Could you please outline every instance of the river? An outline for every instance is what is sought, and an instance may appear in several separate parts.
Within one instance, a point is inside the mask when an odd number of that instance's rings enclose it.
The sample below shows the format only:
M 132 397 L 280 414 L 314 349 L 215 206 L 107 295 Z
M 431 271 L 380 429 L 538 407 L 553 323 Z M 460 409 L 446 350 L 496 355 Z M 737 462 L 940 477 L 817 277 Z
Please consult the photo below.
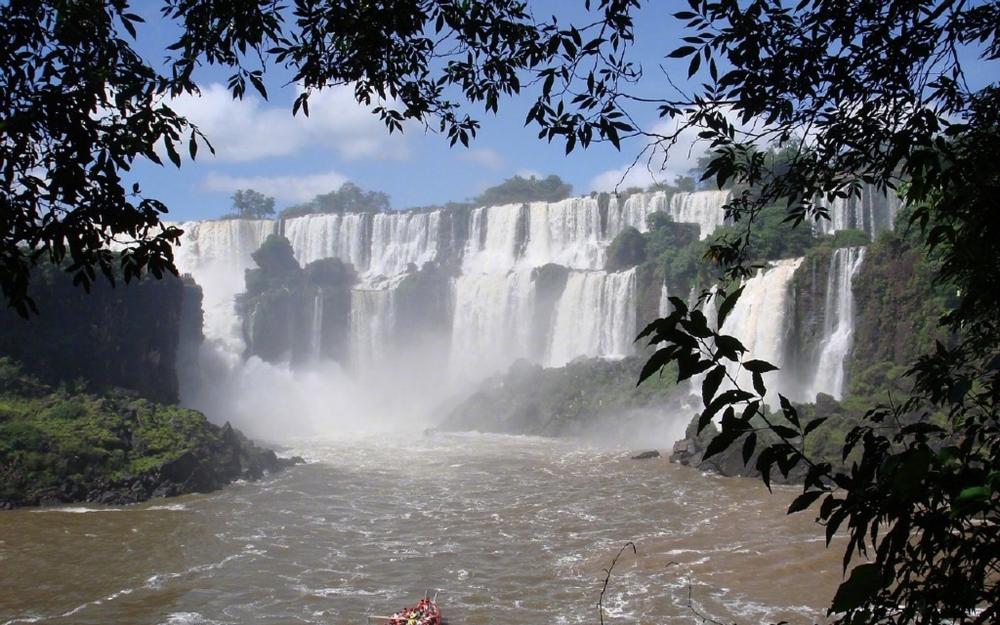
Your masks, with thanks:
M 796 490 L 778 487 L 772 495 L 756 480 L 722 478 L 668 463 L 665 459 L 630 461 L 632 450 L 599 448 L 587 443 L 500 435 L 458 434 L 407 437 L 383 434 L 317 438 L 288 449 L 310 462 L 259 483 L 240 483 L 214 494 L 155 501 L 128 507 L 73 506 L 50 509 L 26 509 L 0 514 L 0 623 L 116 624 L 365 623 L 365 616 L 383 614 L 412 603 L 426 591 L 437 592 L 446 618 L 454 625 L 600 623 L 597 606 L 608 569 L 619 551 L 626 548 L 612 570 L 603 599 L 605 623 L 692 623 L 707 618 L 726 623 L 821 622 L 840 577 L 838 552 L 826 549 L 812 514 L 783 515 Z

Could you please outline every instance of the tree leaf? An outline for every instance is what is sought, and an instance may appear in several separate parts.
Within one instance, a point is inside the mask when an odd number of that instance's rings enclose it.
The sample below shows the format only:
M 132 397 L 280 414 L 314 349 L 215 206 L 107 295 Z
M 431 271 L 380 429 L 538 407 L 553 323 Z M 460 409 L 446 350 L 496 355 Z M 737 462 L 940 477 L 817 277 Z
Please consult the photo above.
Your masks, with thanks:
M 821 496 L 825 494 L 825 491 L 819 490 L 814 490 L 805 492 L 795 498 L 788 508 L 787 514 L 793 514 L 807 509 Z
M 874 598 L 883 587 L 883 575 L 880 566 L 874 563 L 867 563 L 857 566 L 852 570 L 848 579 L 840 585 L 836 593 L 828 614 L 841 613 L 856 609 Z
M 744 290 L 745 286 L 741 286 L 725 297 L 718 311 L 718 327 L 721 328 L 731 311 L 738 301 Z
M 718 365 L 707 374 L 702 384 L 702 398 L 705 406 L 710 405 L 724 378 L 725 378 L 726 370 L 724 366 Z

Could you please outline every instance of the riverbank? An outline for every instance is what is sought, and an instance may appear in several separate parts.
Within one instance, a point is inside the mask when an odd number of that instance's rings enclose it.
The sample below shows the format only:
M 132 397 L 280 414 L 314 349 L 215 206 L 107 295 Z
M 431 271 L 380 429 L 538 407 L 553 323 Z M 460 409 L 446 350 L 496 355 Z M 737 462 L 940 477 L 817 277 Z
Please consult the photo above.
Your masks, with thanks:
M 0 509 L 84 502 L 107 504 L 132 504 L 154 498 L 215 491 L 237 480 L 255 480 L 303 461 L 299 458 L 281 459 L 271 450 L 260 448 L 229 425 L 215 426 L 200 412 L 169 405 L 156 404 L 126 391 L 113 391 L 98 395 L 71 392 L 63 388 L 55 389 L 22 374 L 16 364 L 6 359 L 0 362 Z

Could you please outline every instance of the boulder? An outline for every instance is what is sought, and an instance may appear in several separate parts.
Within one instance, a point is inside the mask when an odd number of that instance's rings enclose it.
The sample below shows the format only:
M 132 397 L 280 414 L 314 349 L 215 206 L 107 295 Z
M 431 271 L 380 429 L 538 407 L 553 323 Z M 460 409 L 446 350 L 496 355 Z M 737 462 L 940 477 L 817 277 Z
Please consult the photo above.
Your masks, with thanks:
M 631 457 L 632 460 L 643 460 L 662 457 L 661 456 L 660 452 L 655 450 L 649 450 L 651 451 L 646 451 L 639 454 Z

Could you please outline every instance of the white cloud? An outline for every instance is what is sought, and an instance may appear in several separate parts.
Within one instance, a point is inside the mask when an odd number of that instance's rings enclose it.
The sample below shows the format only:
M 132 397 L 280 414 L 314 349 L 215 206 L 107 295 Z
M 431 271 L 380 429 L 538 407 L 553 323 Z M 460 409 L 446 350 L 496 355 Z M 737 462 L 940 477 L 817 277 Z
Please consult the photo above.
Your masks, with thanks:
M 335 87 L 313 94 L 309 101 L 310 117 L 300 113 L 294 117 L 288 107 L 271 105 L 255 95 L 247 94 L 243 100 L 234 100 L 222 84 L 213 83 L 203 89 L 200 96 L 185 95 L 171 101 L 170 105 L 205 132 L 216 151 L 217 158 L 226 161 L 249 161 L 295 154 L 310 148 L 324 148 L 338 153 L 341 158 L 353 160 L 364 158 L 401 159 L 409 156 L 410 150 L 405 139 L 398 132 L 391 135 L 381 121 L 354 100 L 353 88 L 349 86 Z
M 630 187 L 638 187 L 645 188 L 657 180 L 643 165 L 637 165 L 618 168 L 605 171 L 592 178 L 589 184 L 589 191 L 608 192 L 612 193 L 623 191 Z
M 482 165 L 490 169 L 499 170 L 505 166 L 506 162 L 504 158 L 494 150 L 487 148 L 474 148 L 458 153 L 458 159 Z
M 308 201 L 317 195 L 338 189 L 348 178 L 336 172 L 329 172 L 320 174 L 296 176 L 232 176 L 210 172 L 201 185 L 204 190 L 230 193 L 240 189 L 250 188 L 283 201 L 298 202 Z

